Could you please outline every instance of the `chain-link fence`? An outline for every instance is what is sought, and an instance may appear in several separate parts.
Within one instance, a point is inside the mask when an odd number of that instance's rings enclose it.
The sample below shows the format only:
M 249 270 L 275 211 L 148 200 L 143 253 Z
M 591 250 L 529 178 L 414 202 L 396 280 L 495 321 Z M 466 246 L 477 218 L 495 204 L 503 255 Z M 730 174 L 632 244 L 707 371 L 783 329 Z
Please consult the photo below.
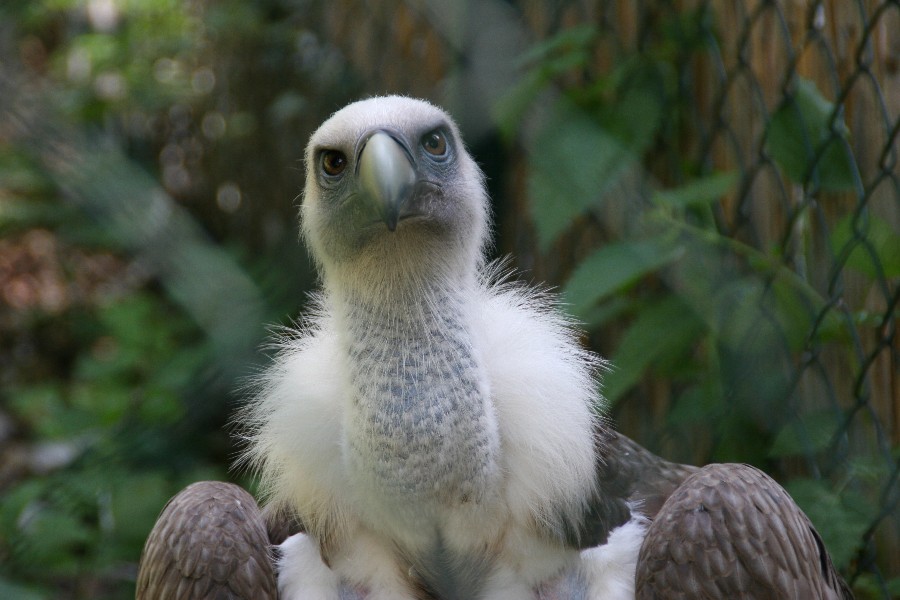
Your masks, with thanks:
M 665 268 L 645 270 L 638 284 L 618 289 L 628 301 L 642 302 L 652 295 L 672 296 L 720 314 L 700 328 L 717 331 L 719 384 L 705 394 L 720 394 L 730 406 L 697 398 L 694 376 L 652 361 L 625 385 L 611 376 L 618 424 L 661 453 L 687 460 L 754 460 L 778 474 L 832 540 L 845 540 L 838 553 L 851 579 L 874 595 L 898 593 L 888 574 L 900 572 L 897 447 L 900 442 L 900 357 L 896 327 L 900 289 L 900 165 L 900 4 L 888 0 L 855 1 L 639 2 L 522 2 L 439 11 L 436 3 L 410 2 L 398 7 L 348 2 L 331 7 L 321 36 L 347 59 L 369 93 L 398 90 L 444 99 L 460 117 L 488 170 L 497 165 L 497 148 L 477 136 L 523 91 L 532 110 L 514 111 L 514 131 L 500 151 L 499 181 L 495 181 L 502 252 L 511 251 L 535 277 L 563 284 L 597 248 L 646 231 L 667 189 L 692 206 L 673 223 L 687 230 L 685 254 Z M 671 110 L 651 103 L 646 119 L 660 119 L 648 142 L 631 148 L 642 164 L 614 174 L 590 156 L 555 156 L 610 175 L 616 183 L 584 202 L 563 227 L 546 234 L 539 203 L 562 201 L 544 198 L 535 180 L 536 158 L 554 159 L 541 148 L 553 140 L 537 129 L 564 96 L 604 127 L 603 111 L 637 74 L 627 65 L 652 62 L 651 85 Z M 591 325 L 591 342 L 614 359 L 635 358 L 621 348 L 635 338 L 623 323 L 640 322 L 641 310 L 616 312 L 623 319 L 593 318 L 590 310 L 578 314 Z M 690 334 L 688 343 L 665 357 L 710 367 L 703 335 Z M 704 406 L 735 425 L 717 429 L 712 419 L 690 417 Z M 734 285 L 727 299 L 703 305 L 703 297 Z M 733 185 L 717 186 L 716 173 L 732 176 Z M 742 305 L 747 296 L 757 305 L 748 315 Z M 605 298 L 600 309 L 617 310 Z M 364 13 L 365 24 L 347 16 Z M 702 197 L 717 189 L 713 202 Z M 714 283 L 695 286 L 704 276 Z
M 818 296 L 808 310 L 803 342 L 785 353 L 781 363 L 787 383 L 781 407 L 805 425 L 792 429 L 805 438 L 803 450 L 795 453 L 804 465 L 781 466 L 795 475 L 801 471 L 831 480 L 835 488 L 846 486 L 869 495 L 873 510 L 861 518 L 863 542 L 850 570 L 853 576 L 875 568 L 875 552 L 893 574 L 899 567 L 897 505 L 900 495 L 896 449 L 900 440 L 900 358 L 896 326 L 900 293 L 898 264 L 900 220 L 900 136 L 900 76 L 897 63 L 900 51 L 900 6 L 895 2 L 752 2 L 712 4 L 714 23 L 706 53 L 682 72 L 684 90 L 695 107 L 690 137 L 680 151 L 715 169 L 736 169 L 740 181 L 716 208 L 717 230 L 774 257 Z M 819 117 L 812 115 L 810 89 L 818 89 Z M 818 442 L 807 439 L 821 426 L 828 433 Z M 825 424 L 812 425 L 806 419 L 824 415 Z M 783 129 L 791 129 L 789 142 L 779 142 Z M 843 333 L 836 335 L 829 320 L 833 318 Z M 832 517 L 851 519 L 844 512 Z

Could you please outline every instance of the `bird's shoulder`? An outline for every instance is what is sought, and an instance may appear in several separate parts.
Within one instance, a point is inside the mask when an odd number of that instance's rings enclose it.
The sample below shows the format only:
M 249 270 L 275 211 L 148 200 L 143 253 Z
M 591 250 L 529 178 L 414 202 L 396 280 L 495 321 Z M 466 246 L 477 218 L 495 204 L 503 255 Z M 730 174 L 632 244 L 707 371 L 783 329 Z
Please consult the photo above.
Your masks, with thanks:
M 494 284 L 481 287 L 473 319 L 473 340 L 485 370 L 504 450 L 505 471 L 510 474 L 507 484 L 507 499 L 513 512 L 545 522 L 559 521 L 550 528 L 565 528 L 564 522 L 578 522 L 586 499 L 593 491 L 595 461 L 594 434 L 599 397 L 596 377 L 601 361 L 579 345 L 575 329 L 557 307 L 552 296 L 543 291 L 516 284 Z
M 332 313 L 325 308 L 324 298 L 315 297 L 303 320 L 278 331 L 271 345 L 274 355 L 272 363 L 261 375 L 256 383 L 256 403 L 273 403 L 273 408 L 283 405 L 285 409 L 318 411 L 327 408 L 336 409 L 334 400 L 344 391 L 341 383 L 345 381 L 341 367 L 343 356 L 339 345 L 335 320 Z
M 590 387 L 588 391 L 593 400 L 595 379 L 604 366 L 604 361 L 582 347 L 579 340 L 580 332 L 575 323 L 562 309 L 557 297 L 546 289 L 533 287 L 522 283 L 506 281 L 493 282 L 489 280 L 478 288 L 472 317 L 475 342 L 488 369 L 495 371 L 497 375 L 508 375 L 511 369 L 518 378 L 542 380 L 560 384 L 574 374 L 576 385 Z M 542 366 L 536 370 L 528 369 Z
M 339 401 L 344 390 L 339 365 L 341 356 L 333 320 L 318 304 L 302 322 L 278 332 L 272 347 L 275 352 L 271 365 L 256 378 L 246 404 L 235 419 L 247 443 L 237 464 L 252 467 L 260 476 L 262 493 L 273 511 L 288 509 L 301 516 L 307 529 L 313 531 L 334 529 L 345 509 L 340 501 L 340 490 L 346 486 L 346 474 L 340 459 L 343 402 Z

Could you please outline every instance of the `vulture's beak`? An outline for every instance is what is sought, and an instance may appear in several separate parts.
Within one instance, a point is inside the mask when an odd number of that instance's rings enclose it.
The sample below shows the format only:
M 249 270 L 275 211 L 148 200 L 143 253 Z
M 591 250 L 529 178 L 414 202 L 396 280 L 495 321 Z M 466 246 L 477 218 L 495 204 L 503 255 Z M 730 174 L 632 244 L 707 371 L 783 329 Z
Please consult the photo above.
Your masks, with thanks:
M 394 231 L 412 192 L 416 179 L 416 173 L 409 150 L 396 136 L 384 131 L 376 131 L 363 142 L 358 154 L 357 169 L 357 181 L 363 197 L 381 217 L 390 231 Z

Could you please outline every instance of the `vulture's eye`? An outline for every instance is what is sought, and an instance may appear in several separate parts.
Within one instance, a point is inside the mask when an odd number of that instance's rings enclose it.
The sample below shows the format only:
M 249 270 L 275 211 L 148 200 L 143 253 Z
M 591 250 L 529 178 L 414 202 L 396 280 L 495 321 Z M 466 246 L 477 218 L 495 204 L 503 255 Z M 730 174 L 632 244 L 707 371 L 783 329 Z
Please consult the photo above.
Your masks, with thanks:
M 335 177 L 340 175 L 345 169 L 347 165 L 347 161 L 346 156 L 342 152 L 335 150 L 325 150 L 321 156 L 321 167 L 324 174 L 329 177 Z
M 421 143 L 426 152 L 435 157 L 444 157 L 447 153 L 447 142 L 444 134 L 440 129 L 435 129 L 425 134 L 422 139 Z

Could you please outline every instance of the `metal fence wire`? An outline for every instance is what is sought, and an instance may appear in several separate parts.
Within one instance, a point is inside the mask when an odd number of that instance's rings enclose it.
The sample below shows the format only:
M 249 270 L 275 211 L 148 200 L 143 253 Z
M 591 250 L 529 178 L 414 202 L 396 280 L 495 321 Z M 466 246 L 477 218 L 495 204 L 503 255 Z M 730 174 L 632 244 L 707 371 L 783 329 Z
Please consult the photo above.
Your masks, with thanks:
M 677 188 L 704 174 L 731 173 L 735 179 L 709 205 L 708 224 L 716 243 L 694 245 L 679 261 L 697 264 L 659 269 L 622 294 L 638 303 L 657 285 L 689 302 L 702 301 L 700 291 L 685 291 L 697 278 L 712 278 L 705 292 L 753 274 L 758 287 L 743 288 L 757 303 L 738 355 L 721 359 L 722 385 L 716 389 L 731 405 L 708 404 L 716 415 L 728 414 L 734 405 L 745 404 L 743 424 L 710 432 L 716 417 L 692 419 L 684 373 L 649 366 L 614 405 L 619 426 L 662 454 L 693 461 L 728 458 L 763 462 L 802 503 L 828 538 L 859 595 L 896 596 L 900 571 L 898 453 L 900 442 L 900 355 L 896 330 L 900 284 L 900 117 L 900 3 L 892 0 L 637 1 L 522 0 L 508 3 L 461 3 L 453 10 L 425 0 L 396 5 L 347 1 L 322 10 L 317 39 L 345 60 L 368 94 L 394 90 L 450 100 L 487 168 L 502 161 L 494 190 L 502 252 L 510 252 L 537 279 L 563 284 L 596 249 L 642 230 L 633 213 L 654 213 L 653 190 Z M 531 97 L 540 109 L 518 113 L 514 133 L 500 159 L 478 134 L 519 89 L 531 65 L 543 70 L 543 90 L 591 106 L 590 94 L 609 95 L 619 81 L 610 76 L 647 57 L 666 64 L 659 91 L 668 107 L 651 143 L 640 148 L 641 167 L 583 206 L 564 233 L 542 240 L 541 224 L 522 216 L 543 214 L 534 205 L 543 201 L 533 179 L 547 137 L 528 132 L 556 103 Z M 592 345 L 615 359 L 629 332 L 620 321 L 641 316 L 619 310 L 620 319 L 589 321 Z M 729 449 L 728 438 L 733 433 L 740 443 L 755 436 L 765 440 L 762 454 Z M 718 326 L 741 317 L 738 301 L 732 315 L 719 316 Z M 696 363 L 697 337 L 683 355 Z M 580 156 L 584 169 L 592 169 L 592 156 Z M 690 229 L 698 223 L 689 217 L 680 222 Z M 347 15 L 367 14 L 366 23 Z

